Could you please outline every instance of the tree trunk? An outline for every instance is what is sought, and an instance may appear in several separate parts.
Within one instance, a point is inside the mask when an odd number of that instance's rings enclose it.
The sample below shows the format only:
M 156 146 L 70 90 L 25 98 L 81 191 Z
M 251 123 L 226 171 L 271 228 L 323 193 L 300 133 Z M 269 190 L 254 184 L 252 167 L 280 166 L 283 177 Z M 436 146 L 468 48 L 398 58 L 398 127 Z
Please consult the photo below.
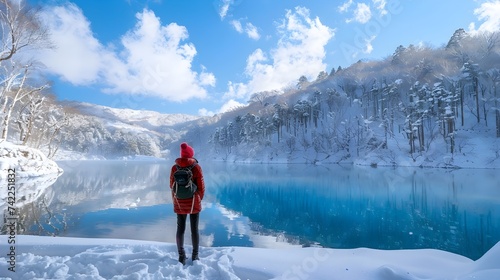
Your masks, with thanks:
M 3 127 L 1 137 L 0 135 L 0 140 L 7 140 L 8 130 L 9 123 L 13 108 L 13 105 L 9 105 L 6 113 L 3 119 L 2 126 Z
M 479 82 L 477 77 L 474 77 L 473 81 L 474 85 L 474 88 L 476 100 L 476 109 L 477 123 L 480 123 L 480 119 L 479 100 Z
M 495 107 L 496 125 L 496 137 L 499 138 L 500 138 L 500 110 L 498 102 L 497 93 L 497 89 L 495 85 L 494 89 L 495 103 Z
M 424 139 L 424 132 L 423 119 L 422 121 L 418 128 L 419 128 L 419 139 L 420 151 L 424 151 L 425 150 Z
M 409 132 L 410 130 L 408 137 L 409 137 L 410 153 L 411 154 L 413 154 L 415 150 L 414 139 L 413 140 L 414 136 L 412 124 L 413 123 L 409 122 Z
M 449 119 L 448 122 L 448 135 L 446 136 L 450 137 L 450 149 L 452 155 L 454 152 L 455 144 L 454 137 L 455 139 L 454 128 L 454 123 L 453 119 Z
M 464 125 L 464 91 L 463 86 L 460 86 L 460 110 L 461 118 L 461 122 L 462 128 Z
M 496 137 L 499 138 L 500 138 L 500 112 L 497 108 L 496 113 Z
M 480 88 L 482 100 L 483 118 L 485 122 L 485 126 L 488 126 L 487 115 L 488 111 L 487 106 L 487 101 L 485 97 L 486 92 L 487 90 L 486 86 L 482 85 L 481 84 Z

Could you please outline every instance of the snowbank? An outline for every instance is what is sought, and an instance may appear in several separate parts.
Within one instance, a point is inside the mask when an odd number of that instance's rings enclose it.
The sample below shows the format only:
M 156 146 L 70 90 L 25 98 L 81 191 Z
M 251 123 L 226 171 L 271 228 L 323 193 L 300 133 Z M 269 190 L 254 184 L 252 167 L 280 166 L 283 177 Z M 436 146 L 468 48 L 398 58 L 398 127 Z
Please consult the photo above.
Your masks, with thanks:
M 24 146 L 17 145 L 4 141 L 0 142 L 0 183 L 5 189 L 0 192 L 0 213 L 4 213 L 7 208 L 7 204 L 20 208 L 26 205 L 34 202 L 45 192 L 47 188 L 53 184 L 63 171 L 55 162 L 47 158 L 43 153 L 38 150 Z M 13 183 L 14 189 L 7 191 L 8 180 Z
M 0 144 L 0 178 L 7 178 L 8 174 L 8 169 L 15 169 L 15 178 L 26 177 L 35 177 L 44 175 L 57 174 L 64 172 L 55 162 L 47 158 L 41 151 L 25 146 L 17 145 L 3 140 Z
M 500 279 L 500 242 L 496 245 L 481 258 L 476 261 L 454 254 L 437 250 L 426 249 L 420 250 L 400 250 L 388 251 L 363 248 L 353 249 L 330 249 L 313 247 L 305 248 L 270 249 L 239 247 L 202 247 L 200 251 L 200 260 L 194 263 L 190 261 L 184 266 L 177 262 L 176 244 L 145 241 L 106 239 L 90 239 L 55 237 L 23 236 L 15 236 L 15 258 L 9 258 L 7 244 L 9 236 L 0 236 L 1 252 L 0 259 L 0 276 L 4 279 L 207 279 L 211 280 L 222 279 L 298 279 L 361 280 L 366 279 L 375 280 L 468 279 L 485 280 Z M 15 272 L 8 270 L 15 265 Z M 188 254 L 191 248 L 187 246 Z

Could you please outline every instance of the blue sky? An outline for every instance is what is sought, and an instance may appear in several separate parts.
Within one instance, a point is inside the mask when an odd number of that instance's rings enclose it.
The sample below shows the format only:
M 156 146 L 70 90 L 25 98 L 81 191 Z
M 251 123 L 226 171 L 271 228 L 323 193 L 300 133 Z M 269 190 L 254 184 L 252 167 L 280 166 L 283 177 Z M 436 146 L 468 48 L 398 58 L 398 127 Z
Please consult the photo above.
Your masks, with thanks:
M 46 71 L 53 82 L 52 91 L 62 100 L 74 100 L 121 108 L 154 110 L 164 113 L 183 113 L 195 115 L 208 115 L 225 111 L 239 104 L 245 104 L 252 93 L 267 90 L 279 90 L 297 83 L 298 78 L 304 74 L 311 82 L 322 71 L 330 72 L 332 68 L 346 67 L 360 59 L 382 59 L 392 54 L 398 45 L 425 44 L 434 47 L 443 47 L 456 29 L 463 28 L 472 32 L 498 30 L 500 26 L 500 0 L 339 0 L 290 0 L 282 1 L 260 0 L 84 0 L 62 1 L 58 0 L 44 1 L 30 0 L 43 6 L 43 19 L 49 27 L 56 49 L 38 51 L 40 61 L 46 65 Z

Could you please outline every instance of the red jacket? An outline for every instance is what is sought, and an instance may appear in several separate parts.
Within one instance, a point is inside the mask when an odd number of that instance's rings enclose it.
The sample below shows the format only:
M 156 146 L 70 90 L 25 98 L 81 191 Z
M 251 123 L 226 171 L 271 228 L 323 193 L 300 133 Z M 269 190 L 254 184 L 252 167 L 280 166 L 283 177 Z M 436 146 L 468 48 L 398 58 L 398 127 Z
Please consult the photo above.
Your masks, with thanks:
M 171 191 L 174 208 L 174 212 L 177 214 L 194 214 L 199 213 L 202 209 L 201 202 L 204 196 L 205 189 L 202 169 L 200 165 L 196 164 L 192 169 L 193 177 L 193 182 L 197 185 L 197 190 L 193 198 L 183 199 L 177 199 L 174 195 L 173 191 Z M 170 176 L 170 189 L 172 190 L 174 184 L 174 180 L 173 173 L 177 170 L 176 165 L 187 167 L 197 162 L 197 160 L 193 158 L 178 158 L 174 161 L 177 164 L 172 166 Z

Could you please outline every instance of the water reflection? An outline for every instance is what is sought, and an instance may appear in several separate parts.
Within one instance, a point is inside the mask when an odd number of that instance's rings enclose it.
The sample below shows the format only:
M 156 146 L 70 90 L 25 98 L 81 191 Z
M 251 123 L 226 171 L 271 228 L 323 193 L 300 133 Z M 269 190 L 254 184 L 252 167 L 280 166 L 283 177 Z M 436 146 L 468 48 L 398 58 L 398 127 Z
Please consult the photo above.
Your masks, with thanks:
M 78 162 L 78 164 L 70 161 L 58 163 L 66 171 L 51 188 L 57 193 L 55 204 L 62 208 L 66 208 L 71 205 L 75 211 L 96 211 L 111 208 L 127 208 L 131 207 L 155 205 L 163 203 L 171 202 L 170 196 L 166 195 L 168 189 L 168 178 L 166 164 L 161 162 L 135 161 L 98 161 Z
M 328 247 L 345 248 L 366 247 L 384 249 L 436 248 L 458 253 L 476 259 L 500 240 L 500 215 L 498 179 L 495 170 L 459 170 L 449 171 L 434 169 L 387 169 L 326 167 L 295 166 L 257 166 L 244 176 L 231 177 L 230 181 L 220 180 L 217 198 L 224 207 L 240 212 L 252 221 L 270 230 L 283 231 L 300 239 Z M 232 169 L 237 175 L 239 166 Z
M 59 174 L 51 174 L 33 178 L 29 177 L 16 178 L 15 183 L 15 190 L 9 192 L 7 188 L 8 183 L 5 178 L 0 178 L 0 186 L 6 186 L 2 188 L 0 194 L 0 213 L 2 213 L 2 219 L 0 219 L 0 234 L 8 234 L 9 229 L 8 224 L 13 221 L 11 218 L 15 217 L 16 225 L 16 229 L 18 233 L 24 233 L 26 229 L 24 225 L 35 223 L 39 218 L 42 213 L 38 210 L 49 204 L 55 194 L 49 190 L 51 185 L 56 181 Z M 34 207 L 35 203 L 41 206 L 39 207 Z
M 200 221 L 201 246 L 243 246 L 268 247 L 317 245 L 336 248 L 366 247 L 384 249 L 436 248 L 458 253 L 476 259 L 500 240 L 500 190 L 495 170 L 468 170 L 364 168 L 360 167 L 295 165 L 231 165 L 211 163 L 203 165 L 207 189 Z M 67 163 L 65 172 L 47 192 L 50 198 L 45 201 L 49 213 L 30 226 L 33 234 L 57 234 L 65 236 L 123 238 L 175 242 L 175 217 L 168 188 L 169 162 L 98 162 Z

